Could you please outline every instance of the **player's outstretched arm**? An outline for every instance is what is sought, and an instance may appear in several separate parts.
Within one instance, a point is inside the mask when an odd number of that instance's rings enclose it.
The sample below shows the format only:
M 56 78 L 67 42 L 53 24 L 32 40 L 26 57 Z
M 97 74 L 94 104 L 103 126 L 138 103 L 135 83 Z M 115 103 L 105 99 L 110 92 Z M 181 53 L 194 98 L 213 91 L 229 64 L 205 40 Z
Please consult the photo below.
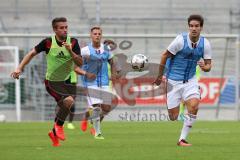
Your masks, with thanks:
M 80 68 L 76 66 L 75 65 L 74 71 L 78 74 L 84 76 L 85 76 L 89 79 L 92 80 L 96 79 L 96 75 L 92 73 L 87 72 L 84 70 L 83 70 Z
M 34 47 L 30 52 L 27 53 L 19 65 L 14 72 L 11 73 L 11 77 L 13 77 L 15 79 L 19 79 L 19 77 L 23 70 L 26 65 L 31 61 L 33 57 L 37 55 L 37 53 Z
M 162 79 L 164 72 L 165 67 L 167 59 L 168 58 L 174 56 L 167 50 L 163 52 L 161 58 L 159 67 L 159 71 L 158 75 L 156 79 L 153 83 L 157 85 L 160 85 L 162 81 Z
M 210 71 L 212 66 L 211 63 L 211 59 L 204 59 L 204 61 L 199 61 L 198 64 L 202 71 L 203 70 L 205 72 L 209 72 Z
M 116 62 L 114 61 L 114 57 L 110 59 L 109 62 L 109 63 L 111 67 L 111 80 L 113 81 L 117 80 L 122 76 L 120 74 L 121 68 L 118 68 Z

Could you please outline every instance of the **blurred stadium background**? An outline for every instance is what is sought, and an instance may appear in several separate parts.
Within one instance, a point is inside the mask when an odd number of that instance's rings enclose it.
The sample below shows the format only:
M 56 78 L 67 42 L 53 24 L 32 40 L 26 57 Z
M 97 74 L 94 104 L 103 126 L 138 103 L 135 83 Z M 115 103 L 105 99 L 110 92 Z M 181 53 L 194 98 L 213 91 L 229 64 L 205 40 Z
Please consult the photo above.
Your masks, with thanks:
M 55 103 L 45 90 L 43 82 L 45 70 L 45 54 L 39 54 L 26 68 L 19 84 L 10 78 L 9 73 L 14 70 L 15 50 L 19 51 L 19 60 L 43 38 L 52 34 L 51 21 L 54 17 L 64 16 L 68 18 L 69 26 L 69 32 L 78 38 L 80 45 L 83 45 L 89 41 L 88 35 L 90 27 L 97 24 L 103 27 L 104 39 L 113 39 L 119 46 L 122 41 L 127 40 L 132 42 L 132 47 L 128 49 L 124 50 L 118 47 L 113 53 L 124 53 L 130 57 L 134 54 L 141 53 L 149 57 L 149 61 L 155 63 L 159 63 L 160 54 L 167 46 L 177 34 L 187 30 L 187 17 L 191 14 L 195 13 L 200 14 L 205 18 L 205 23 L 203 32 L 209 39 L 211 43 L 213 51 L 213 68 L 211 72 L 206 74 L 202 73 L 201 85 L 203 92 L 203 98 L 199 115 L 199 119 L 204 120 L 239 120 L 239 79 L 240 71 L 239 64 L 240 6 L 240 0 L 204 0 L 200 1 L 194 0 L 125 0 L 120 1 L 110 0 L 5 0 L 1 0 L 0 9 L 0 88 L 0 114 L 6 115 L 6 121 L 45 121 L 53 118 Z M 129 106 L 122 103 L 108 115 L 107 120 L 126 121 L 163 121 L 167 120 L 167 113 L 163 97 L 155 97 L 155 99 L 144 99 L 138 98 L 136 106 Z M 79 98 L 77 102 L 77 106 L 86 106 L 86 102 L 83 98 Z M 20 100 L 16 99 L 18 90 L 16 85 L 20 85 Z M 19 106 L 18 114 L 16 114 L 16 106 Z M 140 87 L 146 84 L 136 84 Z M 6 48 L 6 46 L 16 46 L 10 48 Z

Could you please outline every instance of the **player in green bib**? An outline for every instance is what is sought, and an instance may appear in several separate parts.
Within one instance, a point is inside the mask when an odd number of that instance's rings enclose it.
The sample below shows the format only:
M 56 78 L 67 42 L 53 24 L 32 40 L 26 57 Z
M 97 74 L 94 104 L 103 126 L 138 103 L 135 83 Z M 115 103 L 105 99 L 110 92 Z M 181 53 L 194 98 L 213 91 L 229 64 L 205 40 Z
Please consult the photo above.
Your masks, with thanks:
M 52 142 L 52 146 L 60 146 L 59 140 L 65 140 L 65 136 L 63 128 L 64 121 L 69 114 L 71 108 L 74 103 L 74 99 L 76 90 L 76 85 L 71 85 L 71 73 L 74 69 L 74 65 L 81 66 L 82 64 L 82 59 L 80 55 L 80 48 L 77 39 L 68 36 L 68 28 L 67 19 L 64 17 L 61 17 L 53 19 L 52 24 L 53 31 L 55 32 L 55 36 L 45 38 L 27 54 L 23 59 L 15 71 L 11 75 L 13 78 L 18 79 L 24 68 L 32 59 L 34 57 L 41 52 L 46 52 L 47 68 L 45 83 L 46 89 L 49 94 L 56 100 L 58 108 L 57 107 L 56 115 L 53 128 L 48 134 Z

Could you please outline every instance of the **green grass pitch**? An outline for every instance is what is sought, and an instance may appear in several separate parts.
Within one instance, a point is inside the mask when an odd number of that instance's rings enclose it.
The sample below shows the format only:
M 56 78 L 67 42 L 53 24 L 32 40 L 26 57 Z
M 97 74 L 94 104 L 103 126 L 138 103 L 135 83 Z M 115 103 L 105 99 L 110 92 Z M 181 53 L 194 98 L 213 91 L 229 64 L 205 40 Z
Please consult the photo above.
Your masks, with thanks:
M 240 122 L 226 122 L 218 121 L 216 122 L 201 121 L 196 122 L 188 139 L 193 145 L 192 147 L 184 147 L 186 148 L 175 146 L 182 126 L 182 122 L 104 122 L 102 126 L 102 131 L 104 134 L 105 140 L 96 140 L 91 136 L 89 132 L 83 133 L 79 128 L 79 123 L 74 124 L 78 127 L 74 130 L 69 130 L 65 127 L 66 140 L 62 142 L 60 147 L 52 147 L 47 134 L 52 125 L 50 122 L 40 123 L 0 123 L 0 160 L 93 160 L 97 159 L 108 160 L 155 160 L 159 159 L 168 160 L 212 160 L 210 159 L 224 160 L 228 159 L 235 160 L 239 159 L 240 155 Z

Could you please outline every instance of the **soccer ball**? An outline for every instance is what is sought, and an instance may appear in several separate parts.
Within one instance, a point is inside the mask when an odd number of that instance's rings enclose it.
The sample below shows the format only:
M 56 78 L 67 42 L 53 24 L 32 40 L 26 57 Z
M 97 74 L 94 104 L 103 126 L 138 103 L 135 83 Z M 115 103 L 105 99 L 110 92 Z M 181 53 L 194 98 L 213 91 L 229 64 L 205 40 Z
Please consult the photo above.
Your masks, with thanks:
M 4 114 L 0 114 L 0 122 L 5 122 L 6 120 L 6 116 Z
M 131 61 L 131 65 L 134 70 L 139 71 L 144 71 L 142 70 L 146 69 L 148 63 L 148 59 L 145 55 L 141 54 L 136 54 L 132 57 Z

